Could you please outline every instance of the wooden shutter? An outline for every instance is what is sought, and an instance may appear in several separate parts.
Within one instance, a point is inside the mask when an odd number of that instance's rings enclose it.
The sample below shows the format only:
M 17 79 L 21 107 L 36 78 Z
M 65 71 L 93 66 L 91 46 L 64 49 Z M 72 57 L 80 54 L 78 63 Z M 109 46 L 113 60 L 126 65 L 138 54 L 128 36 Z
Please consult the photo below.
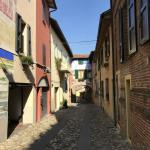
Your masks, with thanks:
M 108 31 L 107 40 L 107 57 L 111 56 L 110 55 L 110 33 Z
M 128 0 L 128 29 L 129 43 L 129 54 L 131 54 L 135 52 L 136 50 L 136 35 L 135 20 L 135 0 Z
M 28 55 L 31 56 L 31 28 L 28 24 L 27 27 L 27 31 L 28 29 L 27 33 L 28 35 L 27 34 L 28 38 Z
M 150 16 L 149 11 L 150 11 L 149 8 L 149 2 L 150 4 L 149 0 L 140 0 L 140 41 L 142 45 L 144 43 L 150 39 L 150 28 L 149 30 L 150 26 L 149 28 L 150 23 L 149 20 L 150 22 L 149 14 Z
M 18 14 L 16 14 L 16 52 L 22 52 L 22 51 L 23 45 L 22 47 L 23 42 L 22 29 L 22 19 L 20 15 Z
M 84 73 L 84 79 L 87 79 L 88 78 L 87 73 L 88 75 L 88 70 L 85 70 Z
M 120 9 L 119 16 L 119 38 L 120 42 L 119 40 L 120 52 L 120 62 L 122 63 L 124 60 L 124 38 L 123 34 L 124 30 L 123 23 L 123 9 Z
M 75 70 L 75 79 L 78 79 L 78 70 Z
M 105 83 L 105 87 L 106 99 L 107 100 L 109 101 L 109 79 L 107 78 Z

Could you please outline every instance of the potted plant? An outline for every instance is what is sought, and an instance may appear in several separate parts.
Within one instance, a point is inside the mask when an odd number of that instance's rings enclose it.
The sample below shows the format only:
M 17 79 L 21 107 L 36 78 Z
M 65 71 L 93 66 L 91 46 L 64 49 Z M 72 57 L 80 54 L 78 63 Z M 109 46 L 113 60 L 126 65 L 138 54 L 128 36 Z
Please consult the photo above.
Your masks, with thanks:
M 24 54 L 20 54 L 19 56 L 22 63 L 22 65 L 26 65 L 30 66 L 33 65 L 33 60 L 31 56 L 25 56 Z
M 4 64 L 0 64 L 0 68 L 5 72 L 7 72 L 7 66 Z
M 58 71 L 60 71 L 62 62 L 62 59 L 60 58 L 55 58 L 56 67 Z

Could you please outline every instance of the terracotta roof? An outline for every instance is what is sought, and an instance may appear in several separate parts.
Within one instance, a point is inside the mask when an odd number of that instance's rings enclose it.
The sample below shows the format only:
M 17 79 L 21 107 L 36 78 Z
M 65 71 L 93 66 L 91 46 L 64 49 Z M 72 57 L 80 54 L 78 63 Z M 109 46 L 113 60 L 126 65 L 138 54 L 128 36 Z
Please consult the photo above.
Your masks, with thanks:
M 89 58 L 89 54 L 77 54 L 73 55 L 73 58 L 76 59 L 81 59 L 84 58 L 82 59 Z

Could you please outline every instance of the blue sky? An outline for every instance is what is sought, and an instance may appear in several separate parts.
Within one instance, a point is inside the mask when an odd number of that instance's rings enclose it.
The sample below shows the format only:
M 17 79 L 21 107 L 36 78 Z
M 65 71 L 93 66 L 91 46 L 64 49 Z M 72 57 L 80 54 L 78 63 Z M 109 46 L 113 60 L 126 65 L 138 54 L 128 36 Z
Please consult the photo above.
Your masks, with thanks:
M 58 7 L 57 11 L 53 12 L 52 13 L 52 17 L 54 17 L 58 22 L 70 46 L 74 54 L 86 54 L 90 53 L 90 51 L 95 49 L 95 47 L 96 41 L 91 40 L 96 40 L 100 15 L 101 13 L 110 8 L 110 0 L 56 0 L 57 6 Z M 81 42 L 83 41 L 91 41 L 93 42 Z

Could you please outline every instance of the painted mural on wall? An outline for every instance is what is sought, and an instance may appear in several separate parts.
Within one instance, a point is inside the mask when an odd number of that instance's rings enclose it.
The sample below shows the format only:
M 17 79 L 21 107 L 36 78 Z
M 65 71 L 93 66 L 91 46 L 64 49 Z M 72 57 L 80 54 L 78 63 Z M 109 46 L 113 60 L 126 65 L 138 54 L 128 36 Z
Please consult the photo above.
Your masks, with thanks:
M 7 74 L 11 74 L 13 70 L 14 55 L 12 53 L 5 50 L 1 48 L 0 49 L 0 105 L 6 105 L 4 104 L 8 99 L 8 86 L 9 82 L 8 81 Z
M 15 8 L 16 0 L 0 0 L 0 29 L 1 27 L 0 36 L 0 109 L 2 105 L 3 106 L 7 105 L 6 101 L 8 101 L 8 88 L 9 83 L 7 75 L 12 73 L 13 69 L 14 56 L 13 54 L 15 51 Z
M 0 48 L 1 48 L 15 52 L 15 37 L 14 39 L 15 35 L 15 13 L 16 7 L 15 9 L 16 0 L 0 0 L 0 29 L 1 27 L 0 36 Z
M 15 9 L 16 0 L 0 0 L 0 142 L 6 139 L 7 138 L 7 134 L 8 116 L 8 99 L 9 87 L 9 83 L 8 76 L 12 76 L 11 75 L 13 71 L 14 55 L 13 53 L 15 53 L 15 11 L 16 7 Z

